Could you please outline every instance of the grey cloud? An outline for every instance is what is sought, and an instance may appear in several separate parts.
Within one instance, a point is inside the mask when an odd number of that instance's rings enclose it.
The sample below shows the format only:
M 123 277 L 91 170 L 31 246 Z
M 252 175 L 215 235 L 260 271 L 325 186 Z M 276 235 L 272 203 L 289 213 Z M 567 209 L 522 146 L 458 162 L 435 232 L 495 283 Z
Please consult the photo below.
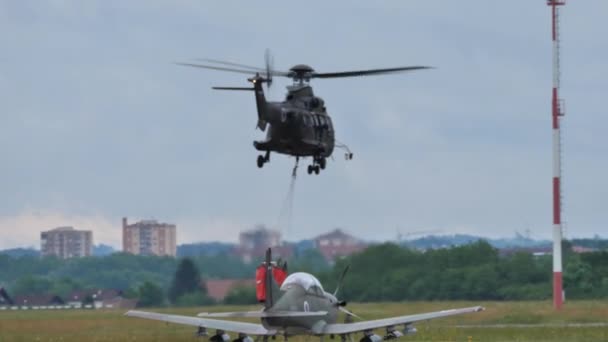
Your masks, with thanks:
M 395 227 L 442 227 L 446 232 L 477 231 L 508 236 L 525 224 L 547 237 L 550 231 L 550 74 L 549 10 L 543 2 L 518 1 L 502 7 L 485 0 L 462 3 L 444 1 L 369 3 L 353 2 L 350 6 L 319 1 L 307 2 L 306 7 L 277 2 L 265 6 L 194 1 L 2 3 L 0 29 L 0 153 L 5 160 L 0 174 L 3 192 L 0 217 L 17 217 L 26 207 L 62 212 L 66 215 L 120 217 L 125 215 L 188 223 L 183 226 L 200 227 L 201 239 L 214 229 L 208 222 L 229 222 L 230 227 L 276 222 L 294 160 L 274 155 L 270 167 L 261 171 L 254 167 L 255 153 L 250 142 L 263 136 L 254 130 L 254 101 L 247 94 L 217 93 L 208 88 L 213 85 L 240 85 L 245 81 L 241 76 L 181 68 L 171 63 L 198 57 L 225 58 L 260 65 L 265 47 L 273 48 L 277 67 L 288 68 L 291 64 L 307 62 L 320 71 L 424 63 L 438 68 L 409 75 L 314 82 L 316 93 L 324 98 L 338 128 L 339 138 L 355 150 L 356 159 L 348 163 L 338 154 L 325 174 L 307 178 L 302 171 L 296 188 L 293 237 L 308 237 L 340 225 L 367 237 L 370 231 L 392 237 Z M 601 199 L 607 195 L 608 185 L 600 175 L 607 169 L 605 146 L 608 145 L 602 130 L 608 120 L 601 112 L 606 87 L 604 62 L 608 49 L 596 36 L 608 8 L 602 1 L 570 2 L 564 9 L 563 93 L 569 110 L 565 121 L 566 150 L 565 189 L 567 190 L 566 213 L 571 227 L 586 236 L 603 230 Z M 278 81 L 271 91 L 271 98 L 281 98 L 286 81 Z M 188 236 L 196 240 L 196 228 L 188 228 Z

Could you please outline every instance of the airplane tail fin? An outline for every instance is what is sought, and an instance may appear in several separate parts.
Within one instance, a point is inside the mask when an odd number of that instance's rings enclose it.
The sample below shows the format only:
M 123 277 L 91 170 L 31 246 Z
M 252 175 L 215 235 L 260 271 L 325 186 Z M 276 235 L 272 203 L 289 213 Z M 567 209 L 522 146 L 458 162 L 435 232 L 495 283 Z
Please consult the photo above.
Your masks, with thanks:
M 270 248 L 266 250 L 265 261 L 260 264 L 256 269 L 255 277 L 256 281 L 256 295 L 258 302 L 263 303 L 266 309 L 272 307 L 279 297 L 280 292 L 280 288 L 287 276 L 287 263 L 278 261 L 276 263 L 272 261 L 271 249 Z
M 274 302 L 278 294 L 279 290 L 274 279 L 273 274 L 273 267 L 271 261 L 272 261 L 271 250 L 269 247 L 266 252 L 265 259 L 265 265 L 266 269 L 265 276 L 265 300 L 264 305 L 266 309 L 271 308 L 274 304 Z

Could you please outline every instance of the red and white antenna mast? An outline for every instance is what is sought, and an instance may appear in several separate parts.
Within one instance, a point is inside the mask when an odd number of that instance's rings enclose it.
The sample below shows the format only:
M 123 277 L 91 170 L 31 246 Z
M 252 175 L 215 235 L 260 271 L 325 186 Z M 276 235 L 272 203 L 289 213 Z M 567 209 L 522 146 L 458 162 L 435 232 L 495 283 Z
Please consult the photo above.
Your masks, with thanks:
M 562 250 L 561 246 L 562 238 L 561 205 L 561 143 L 560 120 L 564 113 L 563 100 L 559 98 L 560 82 L 560 46 L 559 23 L 559 6 L 565 5 L 565 0 L 547 0 L 547 4 L 551 7 L 552 13 L 552 37 L 553 59 L 553 73 L 552 106 L 552 126 L 553 132 L 552 136 L 553 146 L 553 177 L 552 181 L 553 189 L 553 296 L 554 308 L 559 310 L 562 306 L 564 297 L 563 293 L 562 270 Z

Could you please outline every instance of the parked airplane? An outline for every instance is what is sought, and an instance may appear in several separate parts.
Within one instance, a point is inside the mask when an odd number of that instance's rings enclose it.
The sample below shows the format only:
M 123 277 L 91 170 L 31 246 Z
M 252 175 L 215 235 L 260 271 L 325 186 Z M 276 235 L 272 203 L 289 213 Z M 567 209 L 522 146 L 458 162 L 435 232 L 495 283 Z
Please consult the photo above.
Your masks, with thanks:
M 198 327 L 198 335 L 207 335 L 207 329 L 215 329 L 217 333 L 209 339 L 213 342 L 227 342 L 231 339 L 225 331 L 236 331 L 239 335 L 235 342 L 252 342 L 251 336 L 261 336 L 265 342 L 270 337 L 281 335 L 285 337 L 297 335 L 340 336 L 343 341 L 352 340 L 352 333 L 364 332 L 360 342 L 376 342 L 400 337 L 406 334 L 413 334 L 417 329 L 411 325 L 420 321 L 455 315 L 482 311 L 484 308 L 480 306 L 447 310 L 358 322 L 352 322 L 352 317 L 359 317 L 345 308 L 346 302 L 336 298 L 347 269 L 343 273 L 337 288 L 333 294 L 326 292 L 319 281 L 311 274 L 300 272 L 292 273 L 279 284 L 275 279 L 277 268 L 271 261 L 271 249 L 266 252 L 265 272 L 261 275 L 264 281 L 258 284 L 263 290 L 264 308 L 260 311 L 211 313 L 200 313 L 196 317 L 130 310 L 124 315 L 128 316 L 156 320 Z M 214 318 L 243 318 L 245 317 L 261 319 L 261 324 L 221 320 Z M 345 323 L 337 323 L 339 310 L 346 314 Z M 374 329 L 386 328 L 386 334 L 383 338 L 374 333 Z M 403 331 L 398 330 L 396 326 L 403 326 Z

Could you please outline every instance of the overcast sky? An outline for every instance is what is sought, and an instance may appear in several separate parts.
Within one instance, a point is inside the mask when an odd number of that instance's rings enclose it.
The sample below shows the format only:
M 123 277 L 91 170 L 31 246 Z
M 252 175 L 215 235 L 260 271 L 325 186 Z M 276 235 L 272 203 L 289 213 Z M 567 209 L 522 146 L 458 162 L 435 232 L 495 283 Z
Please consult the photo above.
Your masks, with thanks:
M 491 237 L 512 236 L 529 228 L 533 238 L 551 237 L 551 59 L 550 10 L 545 0 L 487 1 L 273 1 L 261 3 L 214 1 L 56 1 L 0 1 L 0 233 L 0 248 L 39 245 L 39 231 L 65 225 L 94 230 L 94 242 L 121 246 L 121 216 L 134 220 L 151 218 L 178 224 L 178 243 L 208 240 L 236 241 L 239 231 L 261 223 L 280 229 L 288 240 L 309 238 L 338 226 L 365 239 L 394 240 L 398 232 L 439 231 L 445 234 L 468 233 Z M 253 94 L 211 91 L 211 85 L 246 86 L 246 76 L 177 66 L 173 62 L 205 57 L 262 65 L 265 47 L 272 50 L 277 70 L 305 62 L 320 72 L 411 65 L 433 65 L 436 69 L 388 76 L 314 81 L 314 92 L 324 98 L 337 130 L 337 139 L 349 145 L 356 157 L 348 163 L 339 152 L 319 176 L 308 176 L 302 161 L 296 185 L 291 227 L 278 220 L 288 188 L 294 159 L 276 154 L 263 169 L 257 169 L 252 141 L 265 136 L 257 129 Z M 567 237 L 608 235 L 604 215 L 608 210 L 608 146 L 606 102 L 608 76 L 607 2 L 602 0 L 570 1 L 562 12 L 562 97 L 567 101 L 564 128 L 564 217 Z M 276 78 L 268 98 L 281 99 L 290 80 Z

